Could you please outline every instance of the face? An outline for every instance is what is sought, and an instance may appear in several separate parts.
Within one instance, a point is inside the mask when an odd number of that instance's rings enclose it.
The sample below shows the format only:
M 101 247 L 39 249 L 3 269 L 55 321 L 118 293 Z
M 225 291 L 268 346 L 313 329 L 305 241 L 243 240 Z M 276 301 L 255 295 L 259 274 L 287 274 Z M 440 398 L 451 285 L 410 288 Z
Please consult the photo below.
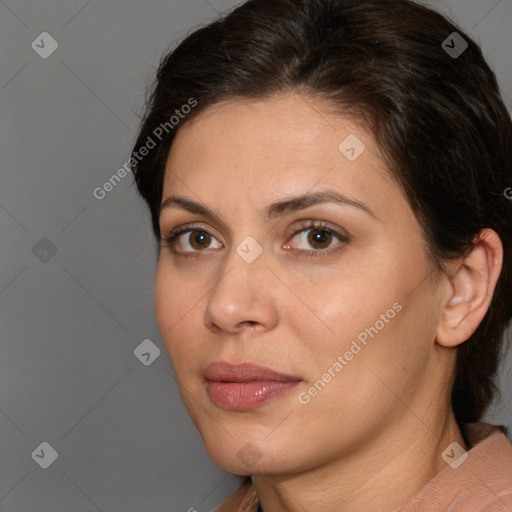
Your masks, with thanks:
M 163 244 L 158 263 L 154 294 L 158 325 L 180 387 L 181 396 L 212 460 L 222 468 L 234 474 L 297 472 L 310 469 L 363 448 L 382 430 L 405 415 L 404 401 L 414 411 L 415 401 L 424 398 L 434 365 L 431 361 L 436 328 L 439 317 L 439 292 L 431 278 L 423 234 L 404 195 L 389 173 L 370 133 L 344 116 L 330 114 L 320 100 L 290 94 L 259 101 L 230 100 L 210 108 L 179 129 L 168 157 L 163 192 L 164 207 L 160 220 Z M 207 368 L 216 361 L 236 365 L 248 363 L 271 369 L 283 378 L 259 370 L 243 374 L 224 373 L 223 383 L 208 380 Z

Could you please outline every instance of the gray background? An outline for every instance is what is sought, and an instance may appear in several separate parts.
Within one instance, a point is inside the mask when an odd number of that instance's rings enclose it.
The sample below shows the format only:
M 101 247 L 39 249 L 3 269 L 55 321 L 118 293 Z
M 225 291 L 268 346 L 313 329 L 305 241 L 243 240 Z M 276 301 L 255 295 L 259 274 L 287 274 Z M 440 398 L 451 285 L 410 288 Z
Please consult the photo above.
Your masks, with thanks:
M 0 510 L 10 512 L 185 511 L 209 512 L 239 486 L 239 479 L 220 470 L 210 461 L 181 402 L 154 316 L 152 291 L 155 268 L 155 250 L 146 209 L 134 191 L 130 174 L 101 201 L 92 195 L 127 160 L 137 129 L 146 87 L 165 48 L 194 28 L 235 4 L 229 0 L 65 0 L 9 0 L 0 4 L 0 144 L 1 166 L 0 209 L 0 446 Z M 461 24 L 482 46 L 488 60 L 497 73 L 508 108 L 512 108 L 512 0 L 455 0 L 430 3 Z M 510 353 L 499 377 L 504 399 L 493 407 L 486 420 L 512 426 L 512 363 Z M 47 60 L 40 57 L 30 45 L 45 30 L 57 40 L 59 47 Z M 135 357 L 134 349 L 149 338 L 162 352 L 148 367 Z M 45 470 L 31 454 L 45 441 L 58 452 L 58 459 Z

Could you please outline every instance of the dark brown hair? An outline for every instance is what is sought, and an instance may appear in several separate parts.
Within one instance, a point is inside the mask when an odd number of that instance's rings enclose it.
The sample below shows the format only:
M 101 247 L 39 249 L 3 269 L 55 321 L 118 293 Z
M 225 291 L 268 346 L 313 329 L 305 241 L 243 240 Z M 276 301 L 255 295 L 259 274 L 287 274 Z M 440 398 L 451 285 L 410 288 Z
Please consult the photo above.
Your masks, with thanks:
M 462 256 L 471 248 L 476 234 L 485 227 L 497 231 L 504 246 L 504 265 L 488 312 L 474 334 L 458 348 L 456 368 L 452 388 L 452 405 L 458 424 L 480 420 L 498 390 L 495 381 L 504 333 L 512 313 L 512 202 L 504 196 L 504 190 L 512 185 L 512 122 L 500 96 L 495 75 L 485 61 L 480 48 L 463 30 L 436 12 L 408 0 L 249 0 L 215 22 L 194 31 L 161 60 L 154 85 L 148 93 L 147 108 L 130 160 L 138 190 L 149 206 L 154 234 L 160 243 L 159 215 L 166 159 L 177 129 L 210 106 L 227 99 L 246 98 L 260 99 L 287 92 L 297 92 L 326 100 L 333 110 L 362 121 L 374 136 L 390 170 L 402 188 L 424 232 L 433 263 L 440 269 L 446 259 Z M 468 48 L 457 56 L 448 53 L 446 45 L 462 47 L 452 37 L 455 31 L 467 42 Z M 157 144 L 143 159 L 140 151 L 150 138 Z M 185 112 L 176 126 L 170 126 L 169 119 Z M 193 103 L 195 108 L 182 108 Z

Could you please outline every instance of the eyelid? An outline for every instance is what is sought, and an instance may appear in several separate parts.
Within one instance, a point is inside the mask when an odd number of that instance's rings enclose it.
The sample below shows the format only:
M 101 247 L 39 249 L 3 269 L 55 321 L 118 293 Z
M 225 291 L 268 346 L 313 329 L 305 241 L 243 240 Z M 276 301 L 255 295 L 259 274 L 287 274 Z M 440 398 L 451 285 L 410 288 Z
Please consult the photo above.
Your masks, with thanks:
M 289 230 L 289 236 L 295 235 L 299 232 L 303 230 L 312 229 L 324 229 L 338 234 L 345 239 L 349 239 L 351 236 L 346 230 L 328 221 L 320 220 L 316 220 L 309 218 L 299 219 L 293 223 Z
M 178 233 L 182 233 L 190 230 L 191 231 L 197 230 L 198 231 L 204 231 L 209 233 L 217 238 L 221 238 L 216 234 L 218 231 L 207 224 L 200 222 L 193 222 L 182 224 L 173 228 L 169 230 L 160 230 L 166 234 L 162 236 L 162 241 Z

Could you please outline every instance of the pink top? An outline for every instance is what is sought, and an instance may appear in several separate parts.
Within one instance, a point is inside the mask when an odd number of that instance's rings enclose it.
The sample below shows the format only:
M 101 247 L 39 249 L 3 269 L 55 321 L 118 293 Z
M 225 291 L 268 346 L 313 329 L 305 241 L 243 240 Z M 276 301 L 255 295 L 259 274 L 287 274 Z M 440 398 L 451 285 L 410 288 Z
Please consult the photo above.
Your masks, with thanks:
M 512 512 L 512 445 L 499 426 L 479 422 L 464 425 L 462 433 L 469 448 L 466 459 L 460 458 L 449 464 L 400 507 L 391 512 Z M 248 477 L 241 487 L 217 508 L 215 512 L 258 512 L 258 501 L 251 482 Z M 447 457 L 454 453 L 448 452 Z M 454 468 L 460 462 L 459 466 Z

